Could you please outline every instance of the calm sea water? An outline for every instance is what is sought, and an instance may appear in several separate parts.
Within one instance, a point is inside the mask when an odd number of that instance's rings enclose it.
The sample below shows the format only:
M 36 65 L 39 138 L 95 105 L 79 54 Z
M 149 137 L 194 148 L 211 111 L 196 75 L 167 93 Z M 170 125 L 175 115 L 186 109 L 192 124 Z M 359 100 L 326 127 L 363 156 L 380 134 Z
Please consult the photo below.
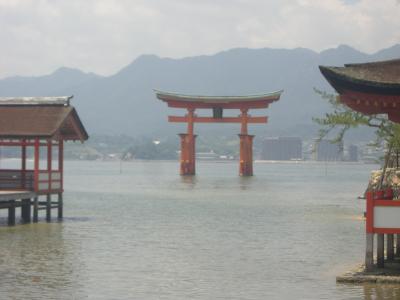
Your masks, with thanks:
M 356 198 L 363 193 L 371 170 L 377 166 L 352 164 L 255 164 L 255 177 L 249 178 L 237 177 L 237 163 L 198 163 L 197 176 L 192 178 L 182 178 L 177 174 L 178 162 L 136 162 L 120 164 L 116 162 L 67 162 L 65 180 L 65 217 L 63 222 L 41 223 L 14 227 L 0 226 L 0 299 L 291 299 L 399 299 L 400 288 L 389 286 L 335 284 L 335 276 L 362 262 L 364 251 L 364 222 L 359 218 L 364 210 L 364 201 Z

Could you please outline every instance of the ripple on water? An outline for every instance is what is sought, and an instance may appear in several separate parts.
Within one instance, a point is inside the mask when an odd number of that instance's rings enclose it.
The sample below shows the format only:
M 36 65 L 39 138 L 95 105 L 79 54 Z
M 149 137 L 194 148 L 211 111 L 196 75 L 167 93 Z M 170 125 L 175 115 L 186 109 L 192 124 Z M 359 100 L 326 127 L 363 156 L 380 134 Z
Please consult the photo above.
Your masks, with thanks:
M 13 227 L 1 226 L 6 219 L 0 215 L 0 264 L 2 275 L 0 295 L 13 299 L 262 299 L 394 299 L 399 295 L 398 287 L 350 286 L 336 285 L 335 277 L 344 268 L 353 266 L 362 260 L 364 247 L 363 222 L 353 218 L 363 212 L 363 202 L 354 200 L 364 188 L 371 166 L 357 165 L 330 165 L 327 177 L 324 165 L 290 164 L 255 164 L 255 177 L 245 179 L 237 177 L 237 163 L 218 164 L 198 164 L 198 176 L 188 180 L 177 176 L 177 162 L 140 162 L 123 164 L 122 173 L 118 162 L 66 162 L 65 187 L 65 217 L 63 222 L 40 223 Z

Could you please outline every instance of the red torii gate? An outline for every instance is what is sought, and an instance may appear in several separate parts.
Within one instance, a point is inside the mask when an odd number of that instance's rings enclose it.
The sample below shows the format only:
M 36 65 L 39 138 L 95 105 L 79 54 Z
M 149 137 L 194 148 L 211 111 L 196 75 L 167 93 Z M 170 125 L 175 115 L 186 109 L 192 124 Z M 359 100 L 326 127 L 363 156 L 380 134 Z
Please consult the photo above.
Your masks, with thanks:
M 195 146 L 194 123 L 241 123 L 241 131 L 239 135 L 240 141 L 240 155 L 239 176 L 253 176 L 253 162 L 252 143 L 254 135 L 248 135 L 248 123 L 267 123 L 267 116 L 261 116 L 253 117 L 248 114 L 249 109 L 258 109 L 267 108 L 270 103 L 279 100 L 282 90 L 271 93 L 258 95 L 238 96 L 204 96 L 186 95 L 155 90 L 157 98 L 167 103 L 169 107 L 186 109 L 188 113 L 184 116 L 169 116 L 167 121 L 172 122 L 187 123 L 187 133 L 179 134 L 181 142 L 180 175 L 195 175 Z M 223 117 L 223 109 L 239 109 L 242 113 L 236 117 Z M 213 109 L 213 117 L 202 117 L 195 114 L 195 109 Z

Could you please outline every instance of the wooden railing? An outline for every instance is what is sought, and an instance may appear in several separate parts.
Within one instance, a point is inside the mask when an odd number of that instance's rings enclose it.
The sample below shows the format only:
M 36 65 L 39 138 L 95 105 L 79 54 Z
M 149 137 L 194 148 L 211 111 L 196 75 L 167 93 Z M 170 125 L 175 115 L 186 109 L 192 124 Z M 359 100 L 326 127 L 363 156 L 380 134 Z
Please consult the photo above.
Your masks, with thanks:
M 21 171 L 23 170 L 6 169 L 2 169 L 4 170 L 0 170 L 0 189 L 13 189 L 20 190 L 18 189 L 25 190 L 34 190 L 34 172 L 31 170 Z
M 55 192 L 62 191 L 62 175 L 60 171 L 54 171 L 40 170 L 38 174 L 38 178 L 35 190 L 40 193 Z
M 61 192 L 63 188 L 62 181 L 62 173 L 59 171 L 55 171 L 39 170 L 37 174 L 37 178 L 35 181 L 35 172 L 32 170 L 28 170 L 24 171 L 20 170 L 7 169 L 5 170 L 0 170 L 0 190 L 29 190 L 34 191 L 40 193 L 52 193 Z

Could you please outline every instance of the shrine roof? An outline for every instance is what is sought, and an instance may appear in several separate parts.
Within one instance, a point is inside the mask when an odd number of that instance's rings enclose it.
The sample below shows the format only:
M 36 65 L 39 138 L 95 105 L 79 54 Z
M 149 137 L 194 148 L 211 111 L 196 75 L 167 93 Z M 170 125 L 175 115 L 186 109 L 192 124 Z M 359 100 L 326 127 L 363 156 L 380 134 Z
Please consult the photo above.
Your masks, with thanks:
M 0 97 L 0 106 L 8 105 L 9 106 L 15 106 L 24 105 L 31 106 L 29 105 L 40 106 L 67 106 L 70 104 L 70 100 L 74 97 L 72 96 L 56 96 L 54 97 Z
M 400 95 L 400 59 L 399 59 L 385 61 L 355 64 L 345 64 L 344 67 L 334 67 L 320 66 L 320 71 L 339 94 L 346 90 L 351 90 L 359 92 L 392 95 Z
M 0 97 L 0 138 L 61 138 L 65 140 L 79 140 L 83 141 L 88 139 L 88 135 L 74 107 L 70 105 L 70 100 L 72 96 L 68 97 Z
M 191 95 L 160 91 L 158 90 L 154 90 L 158 99 L 168 102 L 169 101 L 192 102 L 212 104 L 232 103 L 266 101 L 271 102 L 278 101 L 283 90 L 276 91 L 270 93 L 253 95 L 235 96 L 215 96 L 195 95 Z

